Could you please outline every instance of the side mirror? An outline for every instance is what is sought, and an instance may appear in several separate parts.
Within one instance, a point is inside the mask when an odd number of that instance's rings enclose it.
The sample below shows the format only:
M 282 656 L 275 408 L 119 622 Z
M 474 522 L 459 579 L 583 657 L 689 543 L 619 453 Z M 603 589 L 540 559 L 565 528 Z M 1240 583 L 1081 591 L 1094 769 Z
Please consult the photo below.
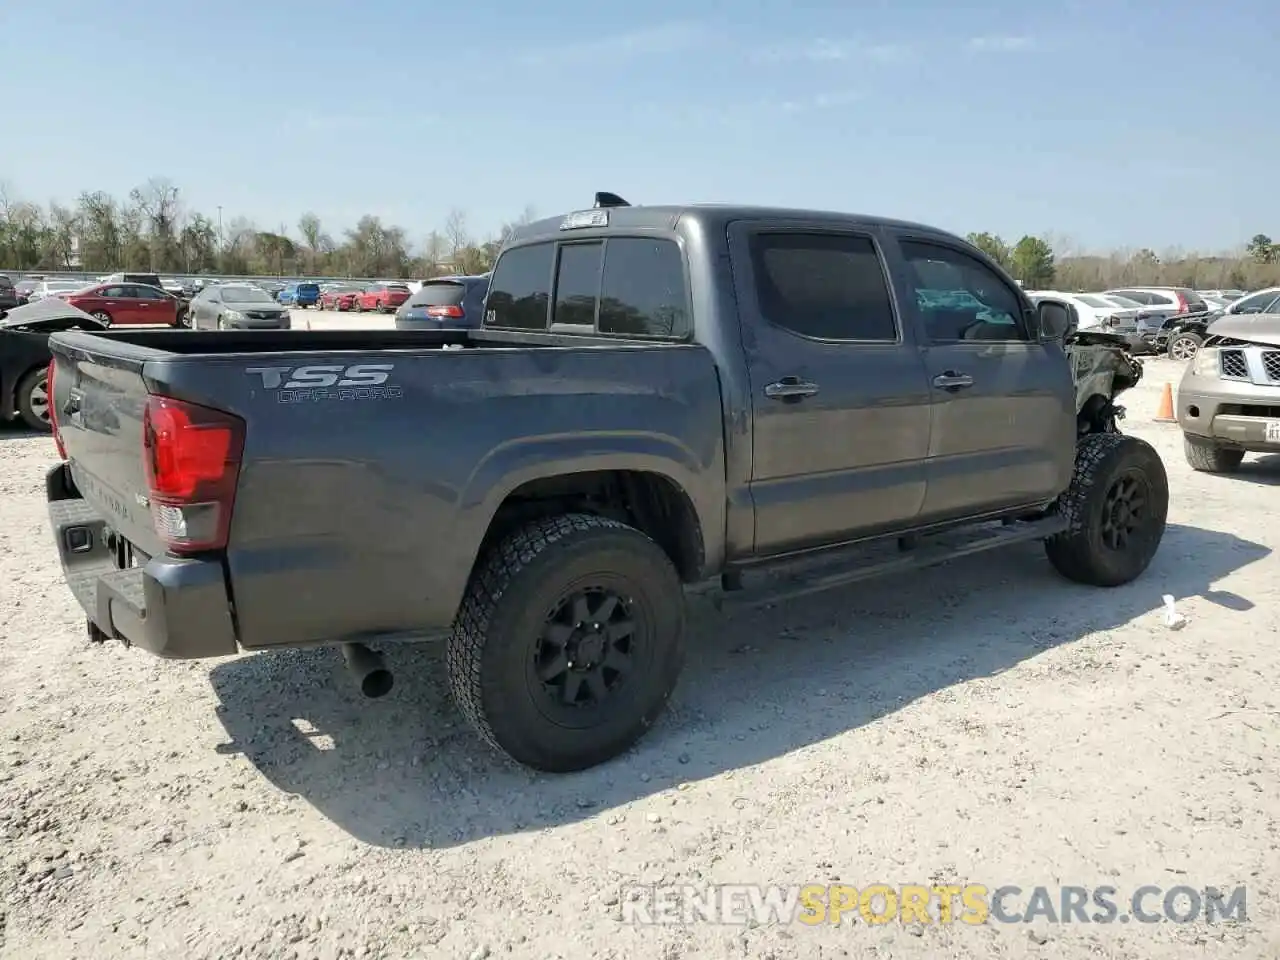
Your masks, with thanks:
M 1068 334 L 1076 329 L 1078 321 L 1073 307 L 1061 303 L 1050 301 L 1042 301 L 1037 306 L 1041 340 L 1063 340 Z

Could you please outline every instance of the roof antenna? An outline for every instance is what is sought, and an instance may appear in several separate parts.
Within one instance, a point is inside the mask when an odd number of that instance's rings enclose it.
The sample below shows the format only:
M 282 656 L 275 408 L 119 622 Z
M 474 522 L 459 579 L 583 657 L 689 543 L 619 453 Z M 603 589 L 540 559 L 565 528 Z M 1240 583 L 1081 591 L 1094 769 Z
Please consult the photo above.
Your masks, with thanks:
M 595 192 L 594 208 L 621 207 L 631 206 L 628 202 L 616 194 L 609 192 Z

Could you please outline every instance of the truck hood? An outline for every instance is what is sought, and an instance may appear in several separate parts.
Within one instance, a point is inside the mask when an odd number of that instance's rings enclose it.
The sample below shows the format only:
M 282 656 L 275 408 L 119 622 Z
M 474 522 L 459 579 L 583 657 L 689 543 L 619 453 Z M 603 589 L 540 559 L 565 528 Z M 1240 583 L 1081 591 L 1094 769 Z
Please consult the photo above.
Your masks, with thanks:
M 1208 335 L 1248 341 L 1269 346 L 1280 346 L 1280 314 L 1249 314 L 1247 315 L 1225 315 L 1212 322 L 1207 331 Z
M 46 330 L 50 332 L 78 327 L 83 329 L 102 330 L 105 326 L 87 313 L 57 297 L 46 297 L 33 303 L 13 308 L 0 316 L 0 329 L 10 329 L 19 327 L 31 330 Z

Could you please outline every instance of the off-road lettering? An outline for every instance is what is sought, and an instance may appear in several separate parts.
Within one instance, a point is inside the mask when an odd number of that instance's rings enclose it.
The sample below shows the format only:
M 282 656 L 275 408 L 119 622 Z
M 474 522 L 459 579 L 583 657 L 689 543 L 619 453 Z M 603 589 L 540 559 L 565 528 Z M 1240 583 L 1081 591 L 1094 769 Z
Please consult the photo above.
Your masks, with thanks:
M 366 387 L 377 386 L 385 383 L 394 367 L 392 364 L 355 364 L 351 366 L 319 364 L 295 367 L 279 366 L 246 368 L 246 374 L 260 376 L 264 389 L 273 390 L 283 387 L 287 389 L 319 389 L 331 387 Z

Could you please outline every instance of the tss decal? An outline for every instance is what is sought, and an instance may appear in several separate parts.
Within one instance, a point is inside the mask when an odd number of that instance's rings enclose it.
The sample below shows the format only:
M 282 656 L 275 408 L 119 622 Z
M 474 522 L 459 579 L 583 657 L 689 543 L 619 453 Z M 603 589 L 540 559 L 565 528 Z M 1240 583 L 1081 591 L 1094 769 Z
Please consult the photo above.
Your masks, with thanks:
M 394 399 L 403 395 L 400 386 L 385 385 L 395 365 L 364 363 L 351 365 L 331 364 L 314 364 L 295 367 L 279 366 L 245 368 L 246 375 L 261 377 L 263 389 L 277 391 L 277 403 L 312 402 L 330 400 Z

